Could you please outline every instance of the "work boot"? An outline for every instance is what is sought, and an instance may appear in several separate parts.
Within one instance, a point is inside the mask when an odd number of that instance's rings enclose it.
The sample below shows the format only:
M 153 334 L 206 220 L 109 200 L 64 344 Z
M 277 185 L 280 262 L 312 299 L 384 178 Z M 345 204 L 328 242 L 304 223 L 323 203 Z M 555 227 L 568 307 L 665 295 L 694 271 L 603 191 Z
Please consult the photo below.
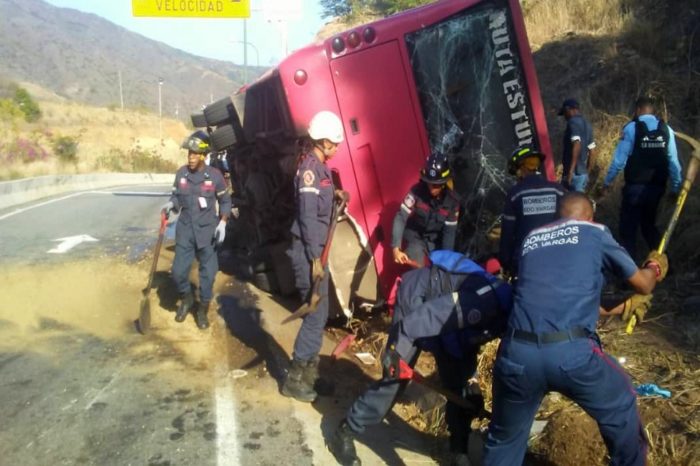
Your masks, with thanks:
M 303 379 L 306 384 L 312 387 L 317 394 L 321 396 L 329 396 L 333 395 L 335 387 L 332 381 L 319 377 L 319 366 L 320 358 L 317 356 L 305 362 L 303 373 Z
M 308 383 L 304 380 L 304 372 L 307 362 L 295 359 L 294 359 L 289 370 L 287 377 L 282 387 L 281 392 L 284 396 L 295 398 L 296 400 L 304 402 L 312 402 L 316 399 L 317 394 L 313 389 L 312 385 Z
M 183 322 L 186 318 L 187 315 L 194 304 L 194 298 L 192 293 L 187 293 L 182 296 L 180 304 L 176 313 L 175 320 L 177 322 Z
M 361 466 L 361 462 L 357 455 L 353 440 L 355 433 L 351 428 L 347 422 L 347 420 L 343 420 L 327 442 L 327 446 L 338 462 L 343 466 Z
M 201 302 L 199 306 L 195 315 L 195 319 L 197 327 L 201 330 L 207 329 L 209 327 L 208 314 L 210 302 Z

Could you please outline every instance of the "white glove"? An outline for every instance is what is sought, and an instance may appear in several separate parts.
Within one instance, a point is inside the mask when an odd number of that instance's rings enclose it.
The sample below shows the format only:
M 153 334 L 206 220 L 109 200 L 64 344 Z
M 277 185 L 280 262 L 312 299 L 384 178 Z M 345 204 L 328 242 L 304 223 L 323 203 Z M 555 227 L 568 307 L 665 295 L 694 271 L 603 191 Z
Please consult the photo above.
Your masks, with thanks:
M 174 205 L 172 201 L 169 201 L 163 205 L 161 209 L 165 214 L 166 218 L 169 218 L 169 216 L 172 210 L 174 210 Z
M 214 234 L 214 238 L 216 242 L 217 246 L 219 246 L 223 244 L 225 238 L 226 232 L 226 223 L 224 220 L 220 220 L 219 224 L 217 226 Z

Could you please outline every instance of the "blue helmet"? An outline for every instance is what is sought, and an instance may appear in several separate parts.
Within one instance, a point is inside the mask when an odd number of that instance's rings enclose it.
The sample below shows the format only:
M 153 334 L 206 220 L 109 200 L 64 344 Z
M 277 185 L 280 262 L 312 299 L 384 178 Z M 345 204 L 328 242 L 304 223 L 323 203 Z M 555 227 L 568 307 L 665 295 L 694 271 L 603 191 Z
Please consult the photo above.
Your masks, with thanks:
M 446 184 L 451 175 L 446 155 L 440 152 L 434 152 L 427 158 L 425 167 L 421 171 L 420 179 L 426 183 L 435 184 Z

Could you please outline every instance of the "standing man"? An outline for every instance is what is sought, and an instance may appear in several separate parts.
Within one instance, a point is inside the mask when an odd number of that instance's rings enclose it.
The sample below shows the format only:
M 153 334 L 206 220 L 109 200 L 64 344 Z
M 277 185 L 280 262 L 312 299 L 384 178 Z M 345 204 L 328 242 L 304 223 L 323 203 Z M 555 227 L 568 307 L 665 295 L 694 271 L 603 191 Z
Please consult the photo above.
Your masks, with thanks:
M 392 238 L 392 250 L 395 263 L 406 264 L 412 261 L 420 266 L 424 265 L 425 256 L 435 249 L 453 250 L 456 236 L 460 205 L 456 193 L 446 185 L 451 177 L 446 155 L 435 151 L 427 159 L 425 168 L 421 170 L 420 181 L 412 187 L 404 199 L 393 221 Z M 403 239 L 406 243 L 405 251 L 401 249 Z
M 199 295 L 200 301 L 195 317 L 198 328 L 205 329 L 209 327 L 207 314 L 212 298 L 212 290 L 215 277 L 218 270 L 218 263 L 215 246 L 220 246 L 224 241 L 228 216 L 231 210 L 231 198 L 223 176 L 219 170 L 205 164 L 206 155 L 209 151 L 209 136 L 201 130 L 193 133 L 183 143 L 181 147 L 188 150 L 188 163 L 177 171 L 170 200 L 162 207 L 167 217 L 171 211 L 180 211 L 177 224 L 175 256 L 172 268 L 172 275 L 182 299 L 175 316 L 176 322 L 183 322 L 194 304 L 194 298 L 189 280 L 189 273 L 195 255 L 199 263 Z
M 617 244 L 606 227 L 592 222 L 593 206 L 583 193 L 571 192 L 563 197 L 559 213 L 562 218 L 553 224 L 532 231 L 525 239 L 519 269 L 519 279 L 512 312 L 494 364 L 493 412 L 487 438 L 484 466 L 510 466 L 522 464 L 532 423 L 544 395 L 554 390 L 573 400 L 595 419 L 609 452 L 611 466 L 643 466 L 646 460 L 647 440 L 637 411 L 635 392 L 629 378 L 616 360 L 604 353 L 595 331 L 600 307 L 600 295 L 606 271 L 626 280 L 638 293 L 649 294 L 665 276 L 668 268 L 666 256 L 652 251 L 642 269 L 638 269 L 634 262 L 621 246 Z
M 658 206 L 666 188 L 667 178 L 671 178 L 671 192 L 674 197 L 679 193 L 682 181 L 680 164 L 678 158 L 674 132 L 665 122 L 654 115 L 654 105 L 652 100 L 642 96 L 636 103 L 635 118 L 623 128 L 621 137 L 604 181 L 603 196 L 607 193 L 611 184 L 619 172 L 624 169 L 625 185 L 622 192 L 622 201 L 619 220 L 619 232 L 621 244 L 633 258 L 636 258 L 636 237 L 639 226 L 650 251 L 657 248 L 661 238 L 656 222 Z
M 514 187 L 507 193 L 502 220 L 499 253 L 499 260 L 503 269 L 513 278 L 517 273 L 520 248 L 523 240 L 528 233 L 535 228 L 542 226 L 555 220 L 560 200 L 566 190 L 559 184 L 548 180 L 541 174 L 541 167 L 545 158 L 544 154 L 529 147 L 523 147 L 515 150 L 511 156 L 508 165 L 509 174 L 517 176 L 518 181 Z
M 563 166 L 562 185 L 573 191 L 584 192 L 588 181 L 588 174 L 593 162 L 596 144 L 594 140 L 592 128 L 589 123 L 580 112 L 578 100 L 570 98 L 564 101 L 557 115 L 565 117 L 566 123 L 566 129 L 564 134 L 562 162 Z
M 462 407 L 448 400 L 445 417 L 450 435 L 450 448 L 453 464 L 468 464 L 467 447 L 471 421 L 483 411 L 483 397 L 477 385 L 469 386 L 468 380 L 476 370 L 479 346 L 497 337 L 503 331 L 512 302 L 511 287 L 487 273 L 479 266 L 460 253 L 442 250 L 431 253 L 432 266 L 408 271 L 401 277 L 389 336 L 382 360 L 384 371 L 382 379 L 374 383 L 351 406 L 346 416 L 328 442 L 329 449 L 343 466 L 360 466 L 353 439 L 367 427 L 380 423 L 392 407 L 398 394 L 408 381 L 399 377 L 401 360 L 413 368 L 423 348 L 434 354 L 442 386 L 461 397 L 470 408 Z
M 312 149 L 301 159 L 294 182 L 297 205 L 296 216 L 291 229 L 292 237 L 291 247 L 287 252 L 292 261 L 296 286 L 302 299 L 307 300 L 314 280 L 320 279 L 320 300 L 315 312 L 306 315 L 294 343 L 293 356 L 290 370 L 281 390 L 283 395 L 305 402 L 313 402 L 318 394 L 314 387 L 318 381 L 319 352 L 321 347 L 323 331 L 328 315 L 328 275 L 321 261 L 321 256 L 328 237 L 329 227 L 333 215 L 337 215 L 334 208 L 335 191 L 330 170 L 326 164 L 335 154 L 339 144 L 344 141 L 342 123 L 337 115 L 329 111 L 321 111 L 312 118 L 308 128 L 308 133 L 312 143 Z

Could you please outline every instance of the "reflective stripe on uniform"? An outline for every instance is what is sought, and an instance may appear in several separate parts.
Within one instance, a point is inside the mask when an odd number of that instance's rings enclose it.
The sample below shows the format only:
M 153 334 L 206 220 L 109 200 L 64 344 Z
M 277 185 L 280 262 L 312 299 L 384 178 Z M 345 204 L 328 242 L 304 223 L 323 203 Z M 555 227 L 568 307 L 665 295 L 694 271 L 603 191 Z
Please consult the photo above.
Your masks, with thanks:
M 401 209 L 405 212 L 409 214 L 412 213 L 412 209 L 407 206 L 406 205 L 402 203 L 401 205 Z
M 456 226 L 458 223 L 458 221 L 446 221 L 445 220 L 444 225 L 449 226 Z
M 491 285 L 487 285 L 483 287 L 477 290 L 476 289 L 476 294 L 480 296 L 482 296 L 493 289 Z
M 303 187 L 299 189 L 300 194 L 301 193 L 313 193 L 317 195 L 321 194 L 320 193 L 320 191 L 318 188 L 310 187 Z
M 459 293 L 457 292 L 453 292 L 452 295 L 456 310 L 457 322 L 458 328 L 460 329 L 464 328 L 464 318 L 461 307 L 459 301 Z

